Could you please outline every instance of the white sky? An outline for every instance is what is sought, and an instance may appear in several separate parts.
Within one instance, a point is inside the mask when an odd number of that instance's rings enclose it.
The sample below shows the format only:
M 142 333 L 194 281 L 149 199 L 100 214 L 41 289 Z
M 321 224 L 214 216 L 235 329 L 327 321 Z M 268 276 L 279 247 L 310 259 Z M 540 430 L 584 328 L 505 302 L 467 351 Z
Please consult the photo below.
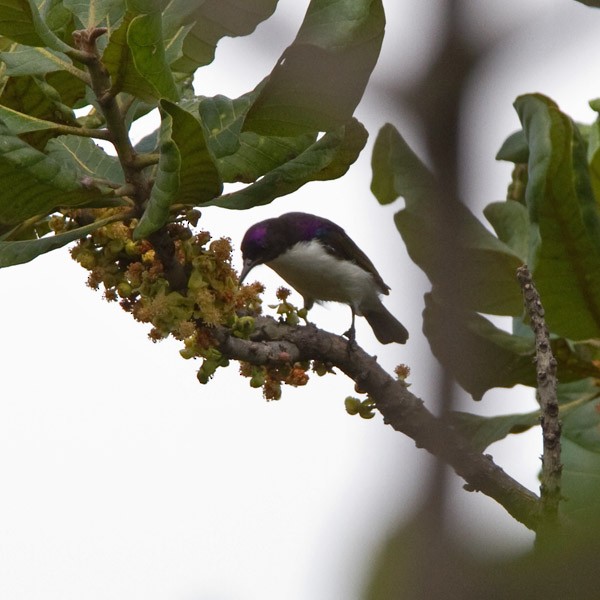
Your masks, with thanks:
M 368 422 L 345 414 L 343 400 L 354 388 L 342 375 L 313 381 L 306 389 L 286 389 L 281 402 L 267 403 L 238 376 L 235 366 L 219 372 L 210 386 L 200 386 L 195 379 L 196 364 L 180 359 L 176 342 L 149 343 L 145 328 L 85 286 L 86 273 L 60 250 L 26 265 L 2 270 L 4 370 L 0 417 L 0 597 L 15 600 L 104 600 L 108 598 L 190 600 L 358 600 L 366 564 L 389 527 L 418 506 L 422 478 L 430 459 L 411 442 L 376 419 Z M 588 122 L 594 117 L 586 101 L 599 95 L 596 26 L 600 13 L 567 0 L 502 2 L 467 2 L 473 36 L 507 26 L 517 17 L 523 28 L 505 41 L 474 78 L 464 114 L 464 195 L 479 206 L 503 197 L 511 167 L 493 161 L 501 141 L 519 125 L 511 103 L 521 93 L 537 91 L 550 95 L 574 118 Z M 345 179 L 308 185 L 297 193 L 250 212 L 205 211 L 202 224 L 216 236 L 229 234 L 237 245 L 249 223 L 290 210 L 315 212 L 341 223 L 373 260 L 393 290 L 386 303 L 412 333 L 407 346 L 380 347 L 365 324 L 358 323 L 358 341 L 390 368 L 402 361 L 412 366 L 413 391 L 427 400 L 436 388 L 436 370 L 419 323 L 427 280 L 409 260 L 390 219 L 399 206 L 380 208 L 369 192 L 371 147 L 378 127 L 391 120 L 419 149 L 418 127 L 368 92 L 357 113 L 372 134 L 367 149 Z M 252 88 L 269 70 L 298 28 L 306 2 L 280 0 L 277 15 L 258 29 L 265 46 L 257 50 L 251 38 L 222 41 L 216 62 L 197 79 L 200 93 L 236 96 Z M 374 83 L 397 73 L 410 81 L 435 34 L 435 11 L 441 2 L 387 1 L 388 33 Z M 500 549 L 524 547 L 532 538 L 487 497 L 463 492 L 456 478 L 456 518 L 483 548 L 495 533 Z M 539 437 L 533 432 L 491 447 L 495 458 L 514 476 L 535 491 Z M 493 391 L 476 408 L 471 401 L 465 408 L 495 413 L 530 410 L 534 405 L 530 390 Z M 324 328 L 341 332 L 349 326 L 347 308 L 315 308 L 311 318 Z M 266 303 L 272 302 L 279 280 L 264 267 L 253 274 L 267 283 Z

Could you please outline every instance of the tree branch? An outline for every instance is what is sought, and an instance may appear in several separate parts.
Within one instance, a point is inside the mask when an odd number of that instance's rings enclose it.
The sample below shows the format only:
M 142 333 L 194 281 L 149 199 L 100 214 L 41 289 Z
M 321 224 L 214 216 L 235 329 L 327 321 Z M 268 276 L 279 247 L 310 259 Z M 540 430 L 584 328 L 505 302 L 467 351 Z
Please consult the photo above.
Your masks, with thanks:
M 127 184 L 131 186 L 128 190 L 140 215 L 149 198 L 152 185 L 148 177 L 143 173 L 143 169 L 157 162 L 157 157 L 153 154 L 148 157 L 140 158 L 133 147 L 126 124 L 125 113 L 115 95 L 110 76 L 99 55 L 96 44 L 97 38 L 107 32 L 105 28 L 74 31 L 73 36 L 77 49 L 77 58 L 86 65 L 90 76 L 91 86 L 105 120 L 108 133 L 107 138 L 114 144 Z M 183 266 L 177 259 L 175 245 L 167 230 L 163 227 L 152 234 L 149 238 L 164 268 L 165 277 L 174 291 L 184 289 L 187 283 L 187 274 Z
M 226 328 L 215 328 L 215 334 L 219 349 L 226 357 L 258 365 L 279 364 L 286 362 L 317 360 L 336 366 L 359 385 L 360 389 L 369 394 L 384 418 L 384 422 L 413 439 L 418 447 L 424 448 L 450 465 L 467 483 L 465 489 L 484 493 L 497 501 L 516 519 L 532 530 L 537 530 L 540 523 L 540 502 L 537 496 L 506 474 L 489 456 L 474 451 L 465 440 L 449 425 L 429 412 L 421 399 L 412 394 L 404 383 L 393 378 L 374 359 L 358 346 L 351 350 L 348 341 L 341 337 L 318 329 L 313 325 L 293 327 L 278 323 L 270 317 L 257 317 L 255 331 L 249 340 L 233 337 Z
M 100 59 L 96 45 L 97 38 L 107 32 L 105 28 L 97 28 L 89 30 L 78 30 L 73 33 L 73 39 L 80 53 L 79 59 L 86 65 L 90 76 L 91 86 L 105 120 L 110 140 L 115 148 L 127 182 L 134 185 L 136 192 L 134 198 L 137 205 L 141 206 L 147 201 L 149 194 L 149 184 L 136 163 L 136 153 L 131 142 L 125 121 L 124 115 L 115 96 L 112 92 L 110 75 Z
M 552 527 L 557 526 L 559 505 L 561 498 L 561 424 L 559 418 L 559 408 L 557 396 L 557 362 L 552 353 L 548 329 L 545 322 L 543 306 L 538 292 L 533 282 L 528 266 L 524 265 L 517 270 L 517 277 L 523 293 L 526 311 L 529 316 L 536 340 L 537 398 L 541 408 L 541 422 L 543 437 L 542 471 L 540 491 L 542 518 L 545 526 Z

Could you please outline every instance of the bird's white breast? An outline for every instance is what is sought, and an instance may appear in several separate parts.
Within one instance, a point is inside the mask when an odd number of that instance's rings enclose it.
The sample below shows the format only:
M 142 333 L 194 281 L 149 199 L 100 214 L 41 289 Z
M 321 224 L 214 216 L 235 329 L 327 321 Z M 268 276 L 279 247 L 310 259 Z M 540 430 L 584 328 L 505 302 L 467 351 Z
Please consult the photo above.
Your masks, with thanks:
M 308 300 L 316 300 L 340 302 L 352 305 L 357 308 L 371 304 L 373 300 L 378 303 L 377 286 L 371 274 L 352 262 L 339 259 L 329 254 L 316 239 L 309 242 L 300 242 L 267 264 Z

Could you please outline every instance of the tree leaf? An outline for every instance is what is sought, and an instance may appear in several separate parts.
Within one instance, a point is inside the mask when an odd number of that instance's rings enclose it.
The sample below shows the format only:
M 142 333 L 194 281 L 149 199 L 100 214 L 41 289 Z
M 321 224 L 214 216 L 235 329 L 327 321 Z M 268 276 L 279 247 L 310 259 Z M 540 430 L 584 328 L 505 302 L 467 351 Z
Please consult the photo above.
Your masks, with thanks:
M 173 127 L 173 119 L 169 113 L 163 111 L 162 116 L 160 134 L 160 156 L 157 174 L 146 209 L 133 233 L 134 239 L 138 240 L 147 237 L 164 225 L 168 220 L 170 207 L 177 198 L 180 187 L 180 178 L 181 156 L 180 152 L 172 137 Z
M 106 20 L 108 15 L 121 5 L 124 13 L 124 3 L 120 0 L 63 0 L 64 6 L 70 10 L 73 14 L 77 16 L 83 27 L 83 28 L 90 29 L 103 24 Z
M 600 116 L 598 116 L 590 129 L 588 143 L 587 158 L 589 167 L 591 183 L 597 203 L 600 203 Z M 595 111 L 600 112 L 600 103 L 597 99 L 588 103 Z
M 109 42 L 103 54 L 103 61 L 111 76 L 115 88 L 129 93 L 147 102 L 155 105 L 159 98 L 177 99 L 178 93 L 170 70 L 166 62 L 161 13 L 156 4 L 150 0 L 144 0 L 134 6 L 140 13 L 129 10 L 118 28 L 111 34 Z
M 0 60 L 4 62 L 6 66 L 6 74 L 10 76 L 39 75 L 45 75 L 51 72 L 65 70 L 79 77 L 82 72 L 74 66 L 70 58 L 63 53 L 43 48 L 18 45 L 14 48 L 7 52 L 0 52 Z
M 352 117 L 345 126 L 345 133 L 338 150 L 335 155 L 333 160 L 323 169 L 315 175 L 315 180 L 330 180 L 342 177 L 348 170 L 350 166 L 357 160 L 367 141 L 368 137 L 368 133 L 365 127 L 356 119 Z
M 117 184 L 124 184 L 125 180 L 123 172 L 119 162 L 115 157 L 110 156 L 91 139 L 70 135 L 63 135 L 49 141 L 46 149 L 48 156 L 60 164 L 67 165 L 78 173 L 80 179 L 87 178 L 108 180 Z
M 0 105 L 0 119 L 11 132 L 18 135 L 35 131 L 41 131 L 51 129 L 56 129 L 59 125 L 55 123 L 34 117 L 27 114 L 16 111 L 4 106 Z
M 529 413 L 501 415 L 489 417 L 477 415 L 460 411 L 456 411 L 450 414 L 450 420 L 453 426 L 465 437 L 469 439 L 474 450 L 482 453 L 491 444 L 504 438 L 510 434 L 521 433 L 540 423 L 540 411 L 538 410 Z M 570 383 L 565 383 L 557 385 L 557 393 L 562 419 L 583 406 L 591 406 L 591 401 L 599 396 L 600 391 L 596 384 L 596 379 L 587 378 Z
M 520 257 L 524 264 L 527 262 L 530 239 L 529 241 L 530 226 L 528 214 L 526 207 L 519 203 L 514 201 L 506 201 L 504 202 L 494 202 L 485 207 L 484 214 L 494 229 L 499 239 L 504 243 L 511 248 L 514 253 Z
M 431 241 L 443 238 L 447 226 L 441 219 L 439 203 L 444 199 L 432 174 L 406 143 L 394 127 L 388 124 L 382 128 L 375 143 L 373 158 L 373 179 L 371 188 L 382 203 L 390 203 L 401 195 L 405 200 L 405 208 L 396 213 L 395 220 L 411 258 L 427 275 L 442 297 L 445 291 L 439 287 L 447 282 L 444 272 L 445 263 L 436 244 Z M 460 228 L 455 237 L 457 241 L 456 260 L 462 267 L 456 271 L 456 287 L 459 303 L 465 308 L 490 314 L 507 315 L 520 315 L 523 307 L 520 291 L 516 282 L 516 270 L 522 263 L 522 259 L 507 245 L 494 236 L 463 205 L 459 205 L 457 218 Z
M 517 163 L 527 163 L 529 158 L 529 149 L 524 131 L 520 130 L 507 137 L 497 154 L 495 159 Z
M 124 218 L 120 215 L 113 215 L 88 225 L 56 235 L 51 235 L 38 239 L 14 241 L 0 241 L 0 268 L 26 263 L 43 254 L 64 246 L 71 242 L 84 237 L 99 228 L 109 223 Z
M 533 338 L 515 336 L 499 329 L 483 316 L 471 311 L 451 312 L 448 306 L 437 299 L 436 295 L 429 293 L 425 295 L 425 308 L 423 312 L 423 331 L 427 337 L 434 355 L 451 372 L 462 387 L 473 396 L 474 400 L 479 400 L 487 390 L 496 387 L 511 387 L 519 383 L 532 386 L 537 384 L 533 359 L 535 351 Z
M 319 178 L 335 160 L 343 145 L 345 133 L 345 127 L 336 131 L 328 133 L 295 158 L 268 172 L 256 182 L 238 191 L 220 196 L 214 200 L 203 204 L 202 206 L 219 206 L 232 209 L 245 209 L 266 204 L 281 196 L 292 193 L 308 182 Z M 337 166 L 332 174 L 339 172 Z
M 0 0 L 0 34 L 21 44 L 31 46 L 45 47 L 63 52 L 69 51 L 70 47 L 57 37 L 49 28 L 40 16 L 37 6 L 33 0 Z
M 173 100 L 177 100 L 179 96 L 170 68 L 166 61 L 162 27 L 162 19 L 160 7 L 151 0 L 137 1 L 138 10 L 148 10 L 144 14 L 140 14 L 132 19 L 127 31 L 127 41 L 135 67 L 139 74 L 157 90 L 159 98 L 167 98 Z
M 46 79 L 36 76 L 10 77 L 6 83 L 0 97 L 0 106 L 44 121 L 79 126 L 71 107 L 84 93 L 84 83 L 64 71 L 47 74 Z M 22 139 L 38 150 L 43 150 L 47 142 L 54 134 L 53 130 L 44 128 L 22 134 Z
M 177 146 L 181 155 L 180 176 L 180 184 L 177 196 L 177 203 L 196 205 L 210 200 L 220 195 L 223 188 L 218 169 L 206 143 L 204 131 L 199 121 L 189 112 L 170 102 L 162 100 L 161 108 L 172 117 L 172 139 Z
M 561 504 L 561 511 L 578 524 L 588 527 L 591 522 L 598 520 L 600 497 L 600 405 L 598 401 L 599 388 L 595 386 L 596 381 L 592 381 L 589 386 L 589 400 L 585 403 L 583 396 L 579 406 L 566 414 L 561 410 L 562 431 L 561 442 L 562 449 L 561 454 L 562 469 L 561 492 L 566 501 Z
M 444 366 L 449 369 L 459 383 L 476 400 L 480 400 L 486 391 L 495 387 L 510 387 L 519 384 L 535 387 L 537 383 L 534 361 L 535 345 L 533 337 L 529 332 L 526 336 L 512 335 L 496 327 L 487 319 L 472 311 L 453 311 L 439 299 L 435 289 L 433 293 L 425 294 L 425 301 L 423 330 L 429 341 L 433 353 Z M 600 367 L 583 356 L 564 339 L 555 338 L 550 341 L 553 352 L 558 361 L 561 381 L 568 382 L 600 375 Z
M 529 146 L 529 177 L 525 195 L 532 229 L 530 254 L 528 262 L 544 305 L 546 319 L 551 330 L 559 335 L 575 340 L 600 337 L 600 221 L 594 196 L 591 188 L 584 146 L 577 128 L 568 116 L 561 113 L 554 102 L 538 93 L 519 97 L 515 103 Z
M 248 110 L 263 84 L 259 84 L 256 89 L 233 100 L 220 95 L 211 98 L 201 97 L 198 104 L 198 109 L 210 148 L 217 159 L 218 168 L 223 180 L 229 182 L 242 182 L 251 183 L 263 175 L 297 156 L 316 141 L 316 134 L 305 134 L 293 137 L 264 136 L 251 132 L 241 132 L 242 126 Z
M 206 0 L 202 2 L 189 2 L 189 0 L 171 0 L 166 6 L 163 13 L 164 28 L 171 38 L 178 30 L 185 26 L 193 24 L 183 43 L 183 56 L 172 65 L 174 70 L 191 74 L 200 67 L 211 63 L 214 59 L 215 51 L 218 41 L 225 36 L 234 37 L 247 35 L 253 32 L 258 24 L 270 17 L 276 8 L 277 0 Z
M 385 27 L 385 16 L 381 0 L 312 0 L 295 41 L 285 51 L 270 75 L 269 79 L 248 113 L 243 129 L 271 135 L 293 135 L 315 131 L 327 131 L 346 123 L 351 117 L 360 100 L 379 55 Z
M 77 125 L 74 115 L 70 107 L 65 105 L 62 95 L 55 88 L 40 77 L 39 76 L 12 77 L 8 79 L 0 97 L 0 104 L 6 108 L 42 120 Z M 80 87 L 69 89 L 70 95 L 67 101 L 73 99 L 79 95 Z M 64 75 L 64 73 L 50 73 L 47 78 L 56 75 Z M 75 79 L 67 75 L 69 82 Z
M 506 437 L 510 434 L 522 433 L 539 424 L 540 412 L 536 411 L 528 413 L 486 417 L 464 412 L 456 411 L 450 415 L 451 425 L 470 441 L 471 445 L 476 452 L 483 452 L 489 445 Z
M 20 223 L 33 216 L 48 214 L 60 206 L 79 206 L 102 197 L 96 190 L 88 189 L 78 180 L 75 172 L 28 145 L 18 137 L 11 133 L 5 126 L 0 124 L 0 180 L 11 183 L 0 187 L 0 224 L 9 225 Z

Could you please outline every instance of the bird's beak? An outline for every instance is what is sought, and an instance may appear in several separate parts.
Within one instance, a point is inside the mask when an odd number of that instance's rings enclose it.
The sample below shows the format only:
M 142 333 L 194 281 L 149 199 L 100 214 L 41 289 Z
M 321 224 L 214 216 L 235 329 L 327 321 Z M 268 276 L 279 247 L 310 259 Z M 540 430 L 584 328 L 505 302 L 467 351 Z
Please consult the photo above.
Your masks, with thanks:
M 249 273 L 249 272 L 259 263 L 250 259 L 245 259 L 243 264 L 243 268 L 239 278 L 239 285 L 241 285 Z

